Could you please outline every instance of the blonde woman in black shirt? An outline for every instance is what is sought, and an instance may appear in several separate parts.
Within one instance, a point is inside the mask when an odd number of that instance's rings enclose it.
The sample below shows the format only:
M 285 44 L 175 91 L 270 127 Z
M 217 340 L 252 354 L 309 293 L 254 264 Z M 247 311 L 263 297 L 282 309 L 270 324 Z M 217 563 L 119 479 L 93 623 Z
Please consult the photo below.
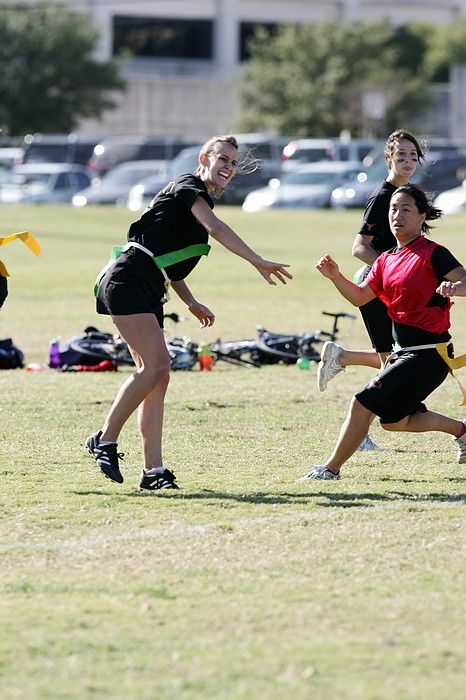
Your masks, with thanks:
M 168 283 L 204 328 L 212 325 L 215 319 L 213 311 L 195 298 L 184 279 L 209 250 L 208 240 L 210 235 L 231 252 L 249 262 L 269 284 L 275 285 L 277 280 L 284 284 L 292 277 L 287 270 L 288 265 L 265 260 L 248 246 L 229 226 L 215 215 L 211 195 L 222 192 L 237 172 L 239 151 L 236 139 L 231 136 L 218 136 L 207 141 L 200 150 L 199 166 L 194 174 L 185 174 L 170 183 L 156 195 L 144 213 L 129 229 L 127 246 L 121 247 L 102 273 L 97 288 L 97 311 L 111 316 L 121 336 L 128 342 L 137 370 L 122 385 L 100 430 L 86 439 L 86 446 L 104 475 L 115 482 L 122 483 L 117 442 L 120 431 L 132 413 L 138 408 L 138 424 L 143 443 L 144 465 L 139 484 L 141 489 L 177 488 L 174 474 L 163 465 L 161 442 L 165 393 L 169 382 L 170 362 L 162 330 L 164 297 Z

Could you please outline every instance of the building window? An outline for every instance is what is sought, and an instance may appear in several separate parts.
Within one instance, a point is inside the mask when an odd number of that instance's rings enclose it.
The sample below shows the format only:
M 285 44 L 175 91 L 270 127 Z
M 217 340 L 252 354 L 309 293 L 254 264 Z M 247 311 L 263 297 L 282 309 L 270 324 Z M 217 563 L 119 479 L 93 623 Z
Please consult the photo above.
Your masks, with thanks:
M 275 23 L 260 23 L 256 22 L 252 23 L 246 22 L 241 22 L 239 30 L 240 32 L 240 60 L 244 61 L 250 58 L 250 53 L 248 48 L 248 44 L 258 30 L 264 30 L 272 36 L 277 32 L 279 25 Z
M 212 51 L 213 22 L 206 20 L 189 20 L 167 19 L 120 16 L 113 16 L 113 55 L 128 55 L 136 57 L 148 57 L 178 59 L 212 59 Z

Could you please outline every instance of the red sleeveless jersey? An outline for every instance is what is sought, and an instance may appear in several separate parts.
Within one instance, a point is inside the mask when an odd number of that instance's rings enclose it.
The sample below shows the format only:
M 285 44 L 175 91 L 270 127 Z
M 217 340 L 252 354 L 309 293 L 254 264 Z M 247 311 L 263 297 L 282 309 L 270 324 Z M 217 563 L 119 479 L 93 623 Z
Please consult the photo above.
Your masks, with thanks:
M 367 280 L 371 289 L 383 302 L 387 307 L 389 317 L 396 323 L 412 326 L 433 333 L 444 333 L 450 326 L 450 300 L 442 307 L 434 305 L 428 306 L 439 284 L 431 263 L 432 253 L 439 245 L 421 235 L 412 242 L 398 250 L 382 253 L 373 264 Z

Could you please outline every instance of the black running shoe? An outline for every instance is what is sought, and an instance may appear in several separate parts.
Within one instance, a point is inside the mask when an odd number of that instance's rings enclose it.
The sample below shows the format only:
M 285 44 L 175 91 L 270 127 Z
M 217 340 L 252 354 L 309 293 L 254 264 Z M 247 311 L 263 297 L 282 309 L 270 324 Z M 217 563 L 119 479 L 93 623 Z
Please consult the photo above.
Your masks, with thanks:
M 119 469 L 119 459 L 123 458 L 123 453 L 118 453 L 117 448 L 117 443 L 105 444 L 100 444 L 101 430 L 87 438 L 85 444 L 86 448 L 96 461 L 102 473 L 109 479 L 118 483 L 123 483 L 124 479 Z
M 141 474 L 139 484 L 139 488 L 148 490 L 169 489 L 179 489 L 178 485 L 175 482 L 176 476 L 170 471 L 163 467 L 158 467 L 150 471 L 150 473 L 143 471 Z

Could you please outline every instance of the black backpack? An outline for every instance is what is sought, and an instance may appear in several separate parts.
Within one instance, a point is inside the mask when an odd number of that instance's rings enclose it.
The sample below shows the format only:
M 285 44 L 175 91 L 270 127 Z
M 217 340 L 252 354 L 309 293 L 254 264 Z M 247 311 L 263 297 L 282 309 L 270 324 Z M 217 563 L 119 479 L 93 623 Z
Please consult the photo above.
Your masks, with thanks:
M 8 338 L 0 340 L 0 369 L 9 369 L 22 368 L 24 365 L 24 354 L 19 348 L 14 345 L 11 338 Z
M 76 336 L 72 338 L 66 343 L 60 345 L 59 364 L 60 368 L 78 365 L 89 366 L 94 366 L 105 360 L 111 360 L 117 365 L 134 365 L 133 359 L 128 349 L 127 343 L 117 336 L 97 330 L 95 327 L 86 327 L 82 335 Z

